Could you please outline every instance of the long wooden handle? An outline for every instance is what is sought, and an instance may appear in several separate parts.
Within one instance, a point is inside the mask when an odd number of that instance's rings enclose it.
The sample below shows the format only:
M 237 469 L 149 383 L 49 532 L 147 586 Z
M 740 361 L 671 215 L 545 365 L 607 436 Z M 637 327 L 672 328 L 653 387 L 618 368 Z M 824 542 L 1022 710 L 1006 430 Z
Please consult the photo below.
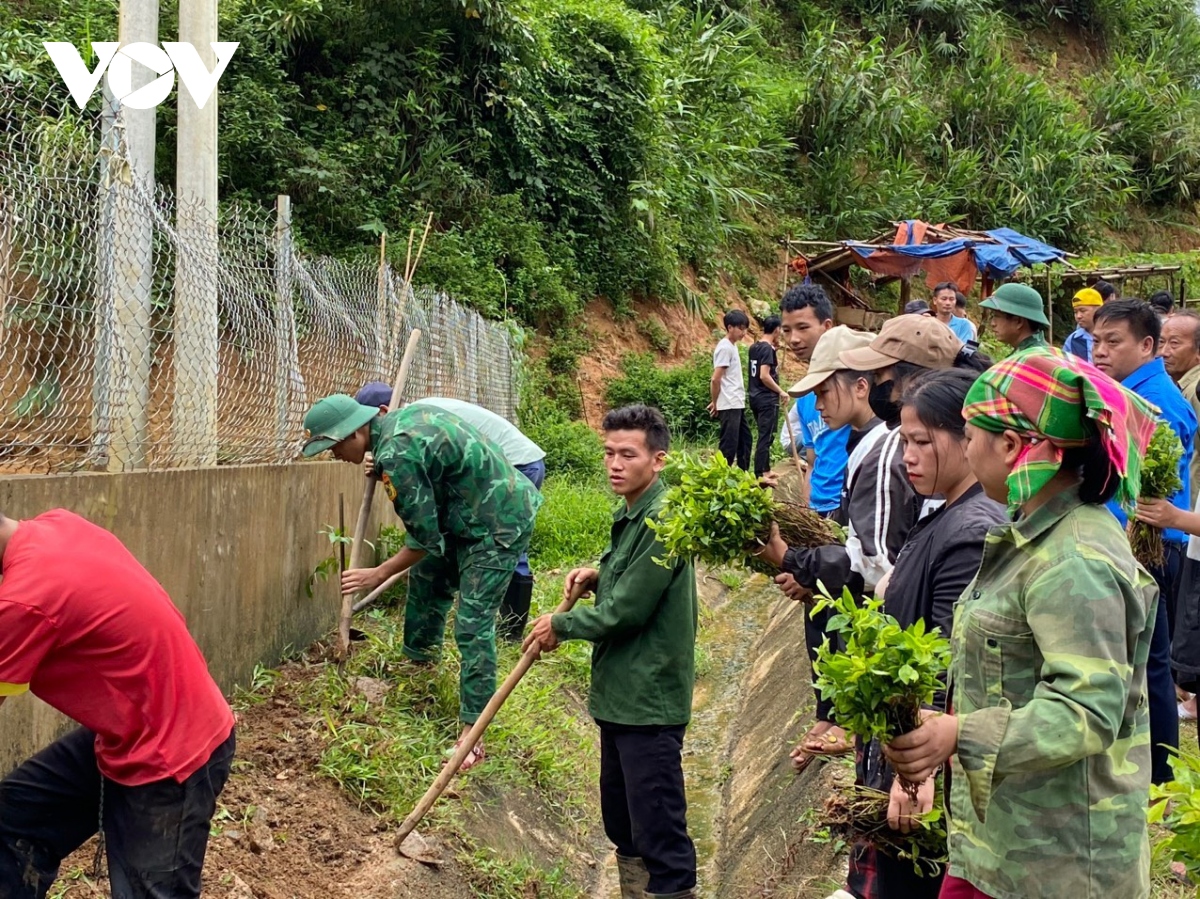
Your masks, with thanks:
M 522 656 L 518 663 L 492 697 L 479 717 L 443 768 L 433 783 L 401 825 L 396 835 L 394 845 L 398 848 L 444 791 L 512 691 L 539 656 L 542 648 L 536 642 Z M 577 583 L 572 589 L 571 594 L 558 605 L 556 614 L 570 611 L 582 595 L 590 588 Z
M 391 576 L 380 585 L 364 597 L 353 603 L 352 610 L 355 614 L 365 608 L 377 599 L 404 576 L 409 571 L 409 567 Z
M 350 565 L 352 569 L 362 567 L 362 557 L 366 541 L 364 537 L 368 527 L 377 480 L 371 476 L 367 482 L 353 539 Z M 416 347 L 422 333 L 420 329 L 414 329 L 410 335 L 393 387 L 389 410 L 393 410 L 397 407 L 405 385 Z M 350 626 L 353 615 L 355 593 L 343 593 L 339 625 L 340 648 L 343 655 L 348 654 L 350 643 Z

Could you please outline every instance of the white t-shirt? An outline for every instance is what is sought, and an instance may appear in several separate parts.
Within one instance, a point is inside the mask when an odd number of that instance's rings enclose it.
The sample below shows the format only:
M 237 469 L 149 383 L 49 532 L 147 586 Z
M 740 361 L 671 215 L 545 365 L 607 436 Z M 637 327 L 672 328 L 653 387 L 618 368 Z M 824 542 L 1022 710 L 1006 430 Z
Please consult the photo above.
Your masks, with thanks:
M 426 405 L 440 408 L 461 418 L 499 446 L 508 462 L 514 466 L 530 464 L 545 458 L 545 452 L 514 425 L 502 417 L 481 406 L 456 399 L 437 397 L 429 397 L 414 402 L 410 405 Z
M 721 379 L 716 405 L 717 411 L 745 408 L 745 392 L 741 360 L 737 349 L 727 336 L 717 344 L 713 354 L 713 369 L 724 367 L 725 371 Z

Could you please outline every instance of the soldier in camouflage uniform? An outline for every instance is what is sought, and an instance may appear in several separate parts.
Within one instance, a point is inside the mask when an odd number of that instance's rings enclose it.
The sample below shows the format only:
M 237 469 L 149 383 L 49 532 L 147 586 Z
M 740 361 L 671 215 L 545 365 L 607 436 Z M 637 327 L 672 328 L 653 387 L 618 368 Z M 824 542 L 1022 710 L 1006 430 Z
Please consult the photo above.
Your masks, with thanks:
M 1086 362 L 1055 350 L 1035 349 L 1015 355 L 985 373 L 967 394 L 968 461 L 988 496 L 1007 503 L 1017 519 L 988 533 L 980 572 L 955 607 L 950 678 L 954 713 L 928 716 L 918 729 L 893 741 L 885 751 L 898 773 L 921 783 L 953 754 L 949 821 L 950 867 L 941 896 L 1001 899 L 1145 899 L 1150 891 L 1146 812 L 1151 771 L 1146 670 L 1158 591 L 1150 575 L 1134 561 L 1124 532 L 1102 505 L 1111 497 L 1131 509 L 1139 488 L 1142 457 L 1155 427 L 1154 409 Z
M 338 460 L 360 465 L 368 449 L 375 460 L 374 471 L 406 529 L 405 547 L 378 567 L 349 570 L 342 576 L 344 592 L 373 589 L 395 574 L 411 568 L 405 613 L 404 654 L 417 662 L 431 662 L 438 655 L 455 589 L 461 598 L 455 621 L 455 637 L 462 659 L 460 678 L 460 718 L 466 731 L 479 716 L 494 692 L 496 667 L 495 626 L 497 612 L 521 553 L 526 551 L 542 496 L 483 436 L 457 416 L 431 406 L 413 405 L 384 414 L 340 393 L 321 400 L 306 414 L 305 427 L 310 436 L 302 452 L 308 457 L 330 449 Z M 482 742 L 464 762 L 463 771 L 483 759 Z

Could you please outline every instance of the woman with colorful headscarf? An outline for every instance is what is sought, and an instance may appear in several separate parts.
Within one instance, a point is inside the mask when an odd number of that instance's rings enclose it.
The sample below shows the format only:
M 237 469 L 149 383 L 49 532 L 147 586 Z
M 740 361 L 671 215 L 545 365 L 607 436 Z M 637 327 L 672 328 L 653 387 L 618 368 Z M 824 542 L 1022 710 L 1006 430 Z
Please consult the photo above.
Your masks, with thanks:
M 1146 662 L 1155 619 L 1156 586 L 1132 556 L 1125 534 L 1103 504 L 1113 498 L 1132 511 L 1139 488 L 1142 457 L 1156 424 L 1153 408 L 1087 363 L 1056 351 L 1040 350 L 1016 355 L 986 372 L 969 391 L 964 407 L 971 467 L 988 496 L 1007 503 L 1015 520 L 988 533 L 980 572 L 959 601 L 954 618 L 950 679 L 953 713 L 928 715 L 918 729 L 895 740 L 884 751 L 897 772 L 920 784 L 951 757 L 950 864 L 941 899 L 1057 899 L 1073 897 L 1140 899 L 1149 895 L 1149 852 L 1146 818 L 1151 765 L 1146 690 Z

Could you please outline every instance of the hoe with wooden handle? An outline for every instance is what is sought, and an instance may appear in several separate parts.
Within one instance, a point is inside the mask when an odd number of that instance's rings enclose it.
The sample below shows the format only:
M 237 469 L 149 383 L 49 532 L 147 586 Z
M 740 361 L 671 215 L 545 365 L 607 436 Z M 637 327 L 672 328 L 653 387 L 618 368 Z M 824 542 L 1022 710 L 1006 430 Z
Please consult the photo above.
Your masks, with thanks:
M 401 851 L 401 845 L 445 790 L 463 762 L 482 737 L 486 729 L 518 683 L 539 656 L 542 647 L 536 643 L 522 655 L 519 662 L 496 692 L 428 790 L 400 826 L 394 841 L 397 851 Z M 576 584 L 572 589 L 571 594 L 559 604 L 556 613 L 563 613 L 571 610 L 579 599 L 589 588 Z
M 364 536 L 368 527 L 377 479 L 373 476 L 368 478 L 353 539 L 350 563 L 351 568 L 362 567 L 365 542 Z M 397 409 L 405 385 L 416 347 L 422 333 L 420 329 L 414 329 L 409 338 L 393 387 L 389 410 Z M 350 644 L 350 627 L 353 615 L 356 610 L 353 593 L 344 593 L 342 597 L 341 611 L 339 624 L 340 652 L 344 658 L 348 653 Z M 398 575 L 388 581 L 388 586 L 398 579 Z M 382 592 L 381 588 L 375 595 Z

